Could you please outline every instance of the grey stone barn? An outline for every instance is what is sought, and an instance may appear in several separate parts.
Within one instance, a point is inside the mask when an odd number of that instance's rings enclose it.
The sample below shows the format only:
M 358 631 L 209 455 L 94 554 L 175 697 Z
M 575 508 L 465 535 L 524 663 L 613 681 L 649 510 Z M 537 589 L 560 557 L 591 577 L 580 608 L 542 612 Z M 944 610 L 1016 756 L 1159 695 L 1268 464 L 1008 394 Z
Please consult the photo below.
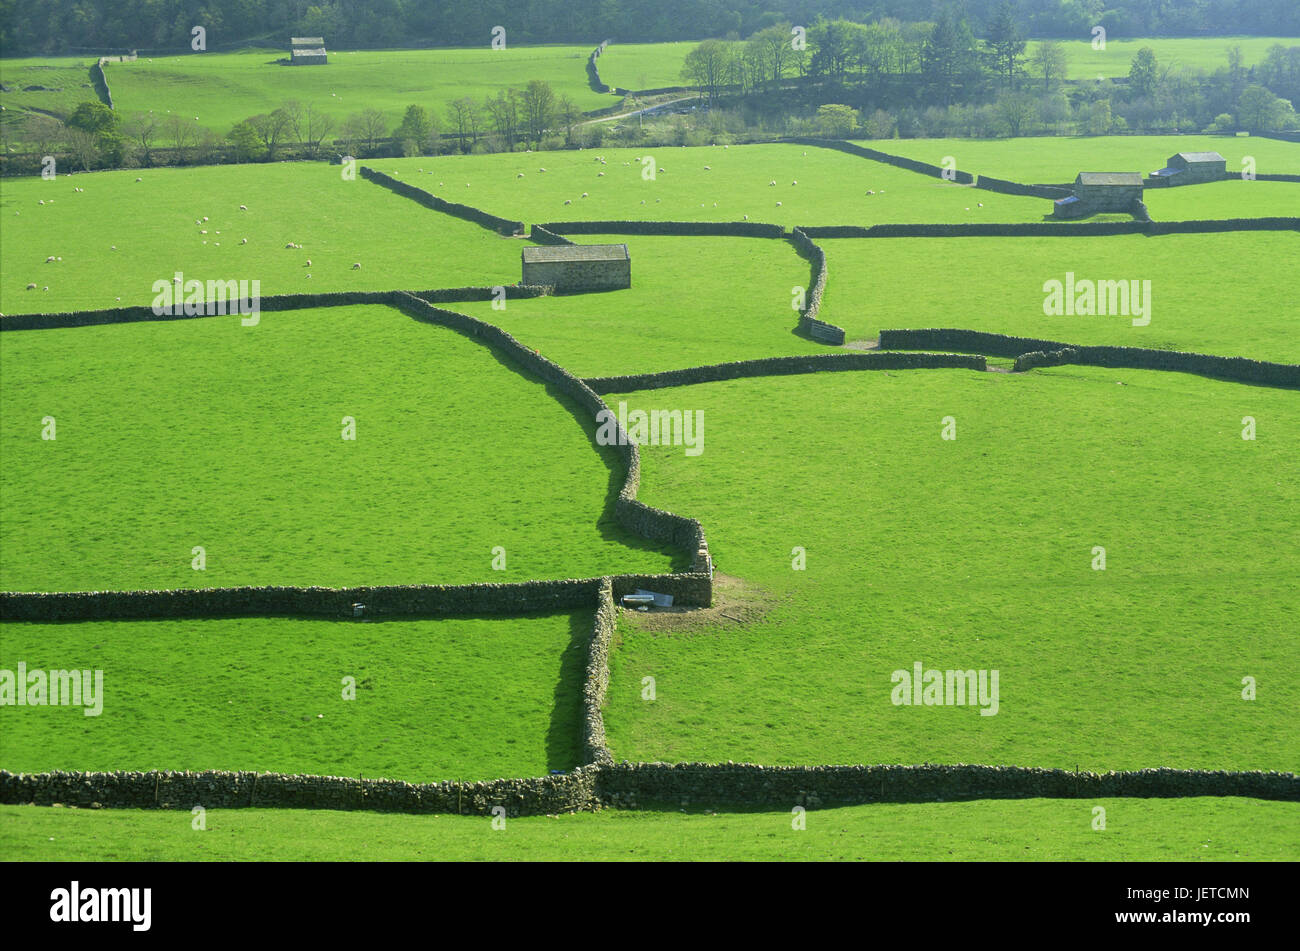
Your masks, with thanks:
M 327 54 L 322 37 L 291 37 L 290 64 L 297 65 L 327 64 Z
M 1218 152 L 1186 152 L 1175 154 L 1168 159 L 1166 167 L 1152 173 L 1153 182 L 1163 186 L 1172 186 L 1217 181 L 1226 178 L 1226 159 Z
M 1117 212 L 1129 213 L 1133 211 L 1135 201 L 1141 201 L 1143 190 L 1143 177 L 1139 172 L 1081 172 L 1075 180 L 1072 196 L 1054 201 L 1053 218 L 1074 218 L 1098 213 Z
M 528 285 L 550 285 L 558 292 L 621 289 L 631 287 L 630 257 L 626 243 L 613 245 L 562 245 L 525 247 L 522 251 L 522 283 Z

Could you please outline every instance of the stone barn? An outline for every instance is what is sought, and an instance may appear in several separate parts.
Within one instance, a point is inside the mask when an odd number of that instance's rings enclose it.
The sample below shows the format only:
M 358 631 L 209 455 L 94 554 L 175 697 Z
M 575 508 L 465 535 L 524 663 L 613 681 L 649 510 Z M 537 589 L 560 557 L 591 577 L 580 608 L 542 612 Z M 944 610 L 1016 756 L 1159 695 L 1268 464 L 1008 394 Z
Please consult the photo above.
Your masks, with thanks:
M 626 243 L 614 245 L 561 245 L 525 247 L 522 251 L 522 283 L 526 285 L 550 285 L 558 292 L 621 289 L 631 287 L 630 257 Z
M 1093 214 L 1114 212 L 1129 213 L 1134 210 L 1134 202 L 1142 200 L 1143 178 L 1140 173 L 1096 172 L 1083 172 L 1078 175 L 1073 186 L 1073 195 L 1054 202 L 1053 216 L 1059 218 L 1075 218 Z
M 1157 183 L 1164 186 L 1172 186 L 1217 181 L 1226 178 L 1226 159 L 1218 152 L 1188 152 L 1175 154 L 1168 159 L 1166 167 L 1152 173 L 1151 177 Z
M 327 64 L 327 54 L 322 37 L 291 37 L 290 64 L 295 65 Z

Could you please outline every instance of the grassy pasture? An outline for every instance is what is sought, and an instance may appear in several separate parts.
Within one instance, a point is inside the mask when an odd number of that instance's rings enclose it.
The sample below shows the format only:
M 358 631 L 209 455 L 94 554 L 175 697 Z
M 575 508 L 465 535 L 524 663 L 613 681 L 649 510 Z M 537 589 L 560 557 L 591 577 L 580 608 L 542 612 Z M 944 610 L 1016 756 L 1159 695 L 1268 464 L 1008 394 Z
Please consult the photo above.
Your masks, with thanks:
M 102 172 L 61 176 L 50 182 L 35 177 L 6 180 L 0 200 L 6 250 L 0 263 L 0 314 L 108 308 L 124 304 L 150 304 L 154 298 L 153 284 L 181 270 L 188 278 L 260 280 L 262 294 L 508 284 L 520 280 L 520 242 L 504 239 L 475 224 L 435 212 L 360 178 L 345 182 L 339 168 L 320 163 L 279 163 L 275 164 Z M 45 263 L 48 256 L 64 257 L 62 262 Z M 302 250 L 285 249 L 289 242 L 303 245 Z
M 1257 173 L 1300 174 L 1300 146 L 1272 139 L 1243 135 L 1183 135 L 1034 137 L 999 139 L 908 139 L 863 141 L 864 145 L 909 158 L 941 165 L 945 156 L 952 156 L 961 170 L 1024 183 L 1071 183 L 1081 171 L 1134 171 L 1146 174 L 1164 167 L 1167 158 L 1176 152 L 1217 151 L 1227 159 L 1227 171 L 1240 173 L 1244 156 L 1254 156 Z M 1200 194 L 1202 186 L 1192 186 L 1191 194 Z
M 1144 190 L 1144 200 L 1152 217 L 1157 220 L 1224 219 L 1228 218 L 1281 216 L 1300 217 L 1300 183 L 1232 180 L 1188 187 L 1154 188 Z
M 261 314 L 257 327 L 243 327 L 235 316 L 3 334 L 0 352 L 0 486 L 7 500 L 0 532 L 0 590 L 96 590 L 285 584 L 330 586 L 516 581 L 670 569 L 672 555 L 621 530 L 611 508 L 624 474 L 613 447 L 597 447 L 583 412 L 460 334 L 412 320 L 393 308 L 370 306 Z M 56 419 L 56 441 L 41 440 L 42 418 Z M 191 568 L 193 546 L 206 550 L 206 571 Z M 494 545 L 506 548 L 506 570 L 492 569 Z M 344 416 L 355 418 L 356 441 L 342 439 Z
M 609 44 L 597 61 L 597 67 L 602 81 L 609 86 L 637 90 L 689 85 L 681 74 L 686 55 L 699 44 L 692 42 L 671 42 L 647 44 L 621 44 L 616 42 Z
M 1228 65 L 1227 50 L 1235 45 L 1241 47 L 1246 67 L 1256 66 L 1263 61 L 1270 47 L 1279 43 L 1287 47 L 1297 45 L 1296 37 L 1257 37 L 1127 38 L 1111 34 L 1106 37 L 1105 50 L 1092 49 L 1092 37 L 1062 43 L 1067 55 L 1067 77 L 1074 80 L 1127 77 L 1133 59 L 1142 47 L 1151 47 L 1160 67 L 1184 68 L 1209 72 Z M 1032 57 L 1037 42 L 1030 42 L 1027 53 Z
M 0 103 L 4 108 L 0 113 L 0 128 L 7 137 L 16 134 L 15 126 L 31 113 L 43 113 L 65 118 L 83 101 L 99 101 L 90 81 L 89 69 L 94 59 L 83 57 L 31 57 L 27 58 L 0 58 L 0 80 L 7 89 L 0 93 Z M 47 87 L 39 90 L 27 90 L 31 86 Z
M 340 122 L 350 114 L 370 107 L 383 111 L 391 126 L 399 123 L 408 104 L 420 104 L 437 116 L 442 127 L 447 128 L 446 104 L 465 95 L 479 101 L 509 87 L 522 88 L 532 79 L 548 81 L 558 94 L 568 95 L 582 111 L 609 105 L 613 99 L 591 91 L 584 66 L 590 47 L 566 46 L 509 47 L 494 51 L 485 43 L 482 48 L 413 50 L 330 50 L 327 66 L 285 66 L 277 61 L 288 57 L 285 49 L 250 50 L 232 53 L 206 53 L 145 59 L 105 67 L 116 108 L 126 114 L 142 111 L 179 112 L 222 134 L 239 120 L 276 108 L 288 98 L 326 110 Z
M 9 858 L 22 861 L 224 861 L 250 859 L 284 861 L 524 860 L 787 861 L 1256 861 L 1295 860 L 1295 804 L 1242 799 L 1191 798 L 1170 800 L 1131 799 L 983 801 L 951 803 L 866 805 L 808 812 L 806 830 L 792 833 L 789 812 L 710 813 L 628 812 L 618 811 L 510 819 L 504 832 L 495 831 L 484 817 L 261 809 L 208 810 L 206 831 L 194 832 L 188 812 L 67 809 L 35 806 L 0 806 L 0 847 Z M 1106 808 L 1107 830 L 1092 831 L 1092 809 Z
M 592 621 L 590 612 L 491 619 L 407 619 L 363 623 L 285 618 L 234 618 L 54 624 L 9 623 L 0 628 L 0 667 L 11 670 L 22 660 L 32 669 L 103 669 L 103 712 L 91 718 L 74 707 L 5 707 L 0 735 L 0 763 L 10 771 L 149 769 L 219 769 L 397 778 L 412 781 L 532 776 L 577 765 L 582 673 Z M 342 680 L 355 677 L 356 700 L 343 700 Z
M 845 373 L 729 381 L 622 396 L 632 408 L 702 410 L 708 435 L 701 456 L 666 446 L 643 448 L 641 499 L 701 519 L 718 569 L 758 590 L 760 597 L 720 609 L 736 617 L 667 630 L 625 613 L 613 657 L 606 723 L 615 760 L 738 761 L 774 764 L 963 762 L 1092 769 L 1168 767 L 1293 769 L 1300 741 L 1288 726 L 1300 692 L 1289 672 L 1298 661 L 1300 555 L 1294 461 L 1300 449 L 1300 406 L 1289 391 L 1216 382 L 1179 374 L 1064 367 L 1020 376 L 952 370 Z M 918 661 L 928 668 L 1000 670 L 1000 710 L 989 717 L 968 706 L 894 706 L 891 674 Z M 1251 703 L 1239 696 L 1245 675 L 1270 686 Z M 1240 420 L 1250 414 L 1259 422 L 1260 440 L 1243 441 Z M 940 439 L 945 416 L 956 418 L 957 440 Z M 656 678 L 657 700 L 640 698 L 645 676 Z M 1094 545 L 1106 548 L 1107 569 L 1093 571 Z M 792 570 L 795 546 L 806 549 L 806 570 Z
M 1293 304 L 1295 285 L 1276 263 L 1296 256 L 1298 237 L 1292 232 L 1240 232 L 1236 233 L 1147 236 L 894 239 L 829 239 L 821 242 L 828 255 L 828 283 L 820 317 L 845 327 L 848 339 L 875 337 L 881 329 L 954 327 L 1035 337 L 1081 344 L 1103 344 L 1189 351 L 1291 363 L 1300 362 L 1300 340 Z M 1067 271 L 1083 280 L 1151 280 L 1151 318 L 1148 326 L 1135 326 L 1124 316 L 1048 316 L 1043 313 L 1045 281 L 1065 281 Z M 1248 190 L 1268 184 L 1255 182 L 1187 187 Z
M 449 199 L 471 203 L 497 214 L 532 222 L 567 220 L 606 220 L 739 221 L 743 219 L 785 225 L 844 224 L 1037 221 L 1052 210 L 1048 201 L 981 191 L 832 150 L 785 144 L 590 150 L 545 153 L 374 160 L 369 164 Z M 651 157 L 656 177 L 650 182 L 642 177 L 642 157 Z
M 594 235 L 579 238 L 584 243 L 627 243 L 632 259 L 633 287 L 613 292 L 509 301 L 504 311 L 493 310 L 490 302 L 456 303 L 452 308 L 498 325 L 580 377 L 666 370 L 732 360 L 827 351 L 825 346 L 795 335 L 798 315 L 792 308 L 792 287 L 809 285 L 810 266 L 787 241 L 760 238 Z

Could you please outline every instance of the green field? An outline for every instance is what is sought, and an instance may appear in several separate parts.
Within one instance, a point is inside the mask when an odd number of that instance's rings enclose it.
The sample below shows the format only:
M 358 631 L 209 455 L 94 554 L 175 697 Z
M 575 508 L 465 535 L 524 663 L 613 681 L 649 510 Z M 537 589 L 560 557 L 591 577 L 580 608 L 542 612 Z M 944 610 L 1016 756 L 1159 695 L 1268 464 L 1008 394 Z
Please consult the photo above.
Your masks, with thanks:
M 580 376 L 649 372 L 743 359 L 826 351 L 826 346 L 795 335 L 798 316 L 792 307 L 792 287 L 809 285 L 810 268 L 787 241 L 756 238 L 583 235 L 582 243 L 627 243 L 633 262 L 633 288 L 609 293 L 558 296 L 508 301 L 505 311 L 493 310 L 490 301 L 452 304 L 456 310 L 499 325 L 526 344 Z
M 482 48 L 468 49 L 330 51 L 327 66 L 290 67 L 277 62 L 289 55 L 282 49 L 193 54 L 107 65 L 106 74 L 116 108 L 126 114 L 140 111 L 179 112 L 222 134 L 233 124 L 252 115 L 270 111 L 289 98 L 323 109 L 340 121 L 369 107 L 381 110 L 392 125 L 398 124 L 408 104 L 420 104 L 435 114 L 447 129 L 446 103 L 467 95 L 479 101 L 509 87 L 520 89 L 533 79 L 548 81 L 559 95 L 567 95 L 581 111 L 610 105 L 609 97 L 592 92 L 586 80 L 585 61 L 591 48 L 574 46 L 509 47 L 493 51 L 486 42 Z
M 60 624 L 8 623 L 0 627 L 0 668 L 14 670 L 21 659 L 32 669 L 102 669 L 103 713 L 91 717 L 72 707 L 5 708 L 0 733 L 0 759 L 10 771 L 83 770 L 248 770 L 342 776 L 395 777 L 410 781 L 473 780 L 544 775 L 548 769 L 569 769 L 579 763 L 580 686 L 592 621 L 591 612 L 519 617 L 358 622 L 277 618 L 224 618 Z M 343 677 L 355 678 L 355 700 L 344 700 Z
M 607 812 L 509 819 L 504 830 L 493 830 L 487 817 L 435 815 L 415 816 L 299 810 L 208 810 L 205 831 L 194 831 L 190 812 L 105 811 L 0 805 L 0 849 L 11 859 L 34 861 L 446 861 L 450 860 L 861 861 L 1294 861 L 1297 807 L 1291 803 L 1195 798 L 1175 800 L 1128 799 L 987 801 L 914 805 L 871 805 L 808 812 L 805 831 L 792 831 L 789 812 L 723 813 Z M 1093 809 L 1106 809 L 1106 830 L 1092 830 Z
M 1298 250 L 1294 232 L 1238 232 L 1153 236 L 970 238 L 825 239 L 819 242 L 827 252 L 829 278 L 820 318 L 845 327 L 848 339 L 874 339 L 881 329 L 940 327 L 971 329 L 1087 345 L 1098 344 L 1179 350 L 1291 363 L 1300 362 L 1300 338 L 1293 306 L 1294 288 L 1277 270 L 1276 262 L 1292 259 Z M 1051 316 L 1044 314 L 1045 281 L 1065 281 L 1069 271 L 1079 280 L 1150 281 L 1150 323 L 1134 327 L 1131 316 Z M 1170 190 L 1251 189 L 1272 183 L 1221 183 Z
M 263 294 L 510 284 L 520 280 L 520 242 L 502 238 L 475 224 L 432 211 L 359 177 L 345 182 L 339 168 L 320 163 L 279 163 L 275 164 L 104 172 L 63 176 L 50 182 L 35 177 L 6 180 L 0 200 L 0 218 L 4 223 L 5 252 L 0 262 L 0 313 L 54 312 L 152 303 L 154 281 L 171 279 L 176 271 L 198 279 L 259 279 Z M 52 255 L 64 261 L 45 262 Z
M 1036 137 L 1001 139 L 908 139 L 863 141 L 864 146 L 941 166 L 945 156 L 952 156 L 961 170 L 1024 183 L 1070 183 L 1081 171 L 1134 171 L 1146 174 L 1164 167 L 1169 156 L 1177 152 L 1218 151 L 1227 161 L 1228 172 L 1240 173 L 1245 155 L 1254 157 L 1257 173 L 1300 174 L 1300 145 L 1266 138 L 1228 135 L 1174 135 L 1152 136 L 1107 136 Z M 1188 194 L 1200 194 L 1200 186 L 1194 186 Z M 1255 216 L 1259 212 L 1245 211 L 1242 216 Z
M 596 62 L 601 79 L 606 85 L 633 90 L 640 90 L 689 85 L 681 74 L 686 55 L 699 44 L 692 42 L 673 42 L 649 44 L 621 44 L 616 42 L 609 44 Z
M 1125 38 L 1112 33 L 1107 38 L 1104 50 L 1093 49 L 1091 35 L 1085 39 L 1062 43 L 1067 55 L 1067 77 L 1074 80 L 1127 77 L 1134 57 L 1141 48 L 1150 47 L 1155 53 L 1159 66 L 1200 70 L 1211 72 L 1228 66 L 1226 51 L 1233 46 L 1241 47 L 1245 68 L 1256 66 L 1263 61 L 1270 47 L 1279 43 L 1287 47 L 1298 45 L 1296 37 L 1267 37 L 1245 36 L 1240 37 L 1154 38 Z M 1037 44 L 1030 42 L 1028 52 L 1031 57 Z
M 615 448 L 595 446 L 589 415 L 479 345 L 449 330 L 417 322 L 394 309 L 374 306 L 264 313 L 255 328 L 228 317 L 5 333 L 1 355 L 5 385 L 0 394 L 0 481 L 6 500 L 1 536 L 0 590 L 98 590 L 284 585 L 323 586 L 495 582 L 671 569 L 672 557 L 618 527 L 611 507 L 624 473 Z M 56 441 L 40 438 L 45 416 L 56 419 Z M 193 546 L 205 548 L 206 570 L 192 569 Z M 493 570 L 493 548 L 506 549 L 506 570 Z M 343 417 L 355 419 L 356 440 L 343 439 Z
M 1289 391 L 1216 382 L 1181 374 L 1063 367 L 1016 376 L 960 370 L 862 372 L 741 380 L 606 397 L 637 407 L 703 411 L 708 435 L 704 453 L 690 458 L 680 447 L 644 446 L 640 499 L 702 520 L 717 570 L 742 581 L 714 621 L 678 628 L 625 613 L 613 655 L 606 724 L 614 759 L 767 763 L 994 763 L 1101 770 L 1152 767 L 1291 770 L 1300 755 L 1300 737 L 1287 726 L 1300 693 L 1293 677 L 1300 604 L 1294 461 L 1300 451 L 1300 406 Z M 928 668 L 1000 669 L 1000 711 L 988 717 L 969 707 L 894 706 L 891 674 L 918 661 Z M 1251 703 L 1239 696 L 1245 675 L 1271 686 Z M 1259 440 L 1243 441 L 1240 420 L 1248 414 L 1259 420 Z M 947 415 L 959 426 L 954 442 L 939 438 Z M 646 676 L 656 678 L 657 700 L 640 698 Z M 1107 551 L 1107 569 L 1093 571 L 1094 545 Z M 806 549 L 806 569 L 792 570 L 794 547 Z
M 83 57 L 30 57 L 26 58 L 0 58 L 0 83 L 4 84 L 6 90 L 0 93 L 0 128 L 7 138 L 18 133 L 16 126 L 28 114 L 47 114 L 62 118 L 67 116 L 83 101 L 99 102 L 98 96 L 91 85 L 89 70 L 94 59 Z M 40 89 L 27 89 L 34 86 L 45 87 Z
M 1204 184 L 1192 187 L 1178 187 L 1145 189 L 1143 198 L 1153 219 L 1163 220 L 1217 219 L 1277 216 L 1300 217 L 1300 183 L 1234 180 Z
M 741 221 L 745 219 L 783 225 L 904 223 L 1037 221 L 1052 211 L 1048 201 L 977 190 L 836 151 L 809 146 L 774 144 L 766 145 L 583 150 L 570 152 L 376 160 L 366 163 L 443 197 L 476 205 L 494 213 L 531 222 L 593 220 Z M 644 180 L 642 158 L 650 158 L 655 180 Z

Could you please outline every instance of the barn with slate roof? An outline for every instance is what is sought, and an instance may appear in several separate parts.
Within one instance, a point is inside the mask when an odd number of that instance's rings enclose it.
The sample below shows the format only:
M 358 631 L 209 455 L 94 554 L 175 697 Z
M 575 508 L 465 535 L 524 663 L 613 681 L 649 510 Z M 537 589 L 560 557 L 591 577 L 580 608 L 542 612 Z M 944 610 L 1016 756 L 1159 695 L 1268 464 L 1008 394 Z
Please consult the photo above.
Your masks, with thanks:
M 626 243 L 613 245 L 562 245 L 525 247 L 522 251 L 522 283 L 528 285 L 550 285 L 558 292 L 620 289 L 631 287 L 630 257 Z
M 1134 209 L 1134 202 L 1142 200 L 1143 180 L 1141 173 L 1099 172 L 1082 172 L 1077 177 L 1072 190 L 1072 196 L 1054 201 L 1053 216 L 1059 218 L 1073 218 L 1099 213 L 1131 213 Z
M 291 54 L 290 61 L 291 65 L 327 64 L 327 54 L 322 37 L 291 37 Z
M 1217 181 L 1226 178 L 1226 159 L 1217 152 L 1209 152 L 1184 152 L 1175 154 L 1168 159 L 1166 167 L 1152 173 L 1151 177 L 1155 183 L 1165 186 L 1170 186 Z

